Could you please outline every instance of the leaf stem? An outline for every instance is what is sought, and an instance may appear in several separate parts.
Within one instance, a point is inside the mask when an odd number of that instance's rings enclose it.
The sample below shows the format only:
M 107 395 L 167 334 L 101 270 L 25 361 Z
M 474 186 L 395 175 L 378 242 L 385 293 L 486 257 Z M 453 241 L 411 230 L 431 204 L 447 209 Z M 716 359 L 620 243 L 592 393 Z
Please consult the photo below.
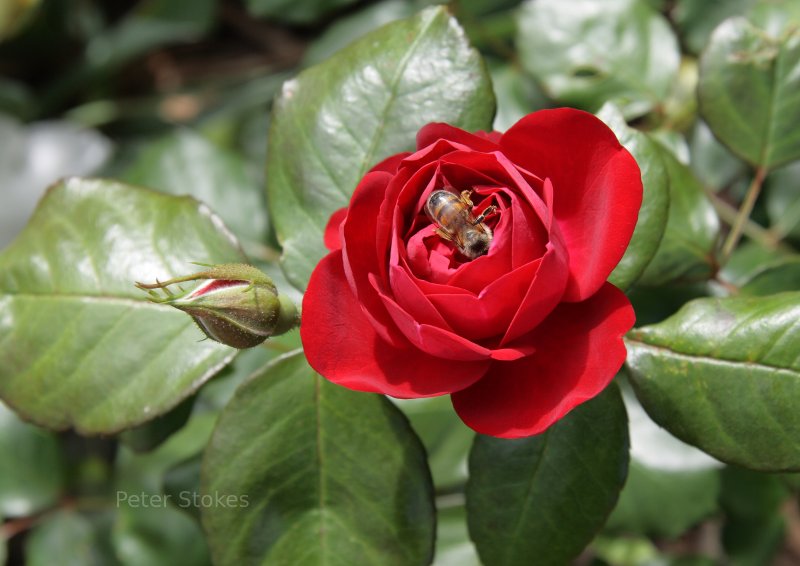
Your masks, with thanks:
M 765 228 L 750 219 L 744 223 L 742 230 L 743 235 L 759 243 L 769 249 L 780 249 L 785 248 L 789 252 L 789 247 L 781 241 L 781 237 L 776 236 L 773 230 Z M 730 226 L 734 224 L 738 215 L 738 209 L 721 198 L 714 192 L 707 188 L 706 193 L 717 213 L 724 222 Z
M 732 225 L 731 230 L 725 241 L 720 254 L 720 265 L 724 265 L 728 260 L 739 241 L 745 228 L 761 190 L 764 180 L 767 174 L 767 168 L 763 166 L 759 166 L 751 183 L 747 190 L 744 200 Z

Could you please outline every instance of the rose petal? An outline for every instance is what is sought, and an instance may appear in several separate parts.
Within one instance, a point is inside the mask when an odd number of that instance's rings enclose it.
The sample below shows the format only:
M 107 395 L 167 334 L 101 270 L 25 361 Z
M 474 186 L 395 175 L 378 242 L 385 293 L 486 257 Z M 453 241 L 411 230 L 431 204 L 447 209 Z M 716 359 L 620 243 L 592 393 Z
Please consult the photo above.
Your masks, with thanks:
M 477 340 L 501 336 L 506 332 L 528 291 L 542 260 L 536 260 L 504 275 L 490 284 L 478 294 L 467 293 L 437 294 L 428 296 L 428 300 L 433 304 L 456 333 L 471 340 Z
M 426 324 L 421 324 L 417 321 L 391 298 L 384 294 L 381 297 L 387 310 L 399 329 L 412 345 L 427 353 L 440 358 L 464 361 L 474 361 L 490 359 L 501 360 L 514 360 L 532 354 L 533 347 L 527 344 L 509 346 L 502 348 L 487 348 L 443 328 Z
M 642 199 L 642 186 L 639 168 L 632 156 L 623 148 L 607 126 L 591 114 L 573 109 L 564 108 L 536 112 L 523 118 L 505 133 L 500 143 L 503 153 L 513 161 L 541 178 L 550 177 L 555 188 L 554 213 L 563 235 L 570 257 L 570 276 L 564 300 L 580 301 L 590 297 L 601 287 L 624 253 L 633 233 Z
M 377 164 L 369 171 L 382 171 L 394 174 L 403 160 L 412 153 L 407 152 L 403 152 L 390 156 Z
M 482 131 L 477 134 L 470 133 L 446 123 L 432 123 L 423 127 L 417 134 L 417 148 L 422 149 L 442 139 L 462 144 L 475 151 L 480 151 L 489 152 L 498 150 L 497 143 Z
M 606 282 L 595 295 L 580 303 L 563 303 L 538 327 L 526 339 L 536 346 L 536 352 L 531 356 L 510 363 L 495 363 L 481 380 L 472 386 L 452 395 L 454 408 L 465 423 L 479 433 L 506 438 L 515 438 L 541 433 L 577 405 L 596 396 L 608 385 L 625 360 L 626 352 L 622 337 L 632 326 L 635 319 L 632 307 L 623 293 Z
M 347 206 L 334 212 L 331 216 L 325 228 L 323 238 L 324 244 L 329 251 L 333 251 L 341 249 L 340 226 L 346 217 L 347 215 Z
M 559 303 L 566 288 L 568 273 L 568 256 L 559 245 L 550 243 L 547 251 L 540 261 L 538 268 L 527 289 L 527 293 L 519 301 L 513 319 L 507 327 L 501 344 L 505 345 L 524 335 L 543 321 Z
M 303 302 L 303 316 L 300 332 L 308 362 L 317 372 L 331 381 L 355 390 L 381 393 L 403 398 L 440 395 L 456 391 L 472 384 L 485 373 L 489 361 L 463 362 L 443 359 L 428 355 L 406 343 L 402 348 L 395 347 L 381 339 L 365 316 L 345 277 L 341 252 L 334 252 L 322 259 L 312 274 Z
M 383 201 L 387 185 L 392 178 L 387 172 L 371 172 L 366 175 L 359 184 L 352 195 L 347 215 L 340 229 L 344 270 L 351 289 L 362 306 L 365 314 L 381 337 L 388 342 L 397 342 L 399 335 L 368 279 L 369 275 L 379 271 L 385 260 L 376 249 L 377 232 L 379 228 L 376 213 Z

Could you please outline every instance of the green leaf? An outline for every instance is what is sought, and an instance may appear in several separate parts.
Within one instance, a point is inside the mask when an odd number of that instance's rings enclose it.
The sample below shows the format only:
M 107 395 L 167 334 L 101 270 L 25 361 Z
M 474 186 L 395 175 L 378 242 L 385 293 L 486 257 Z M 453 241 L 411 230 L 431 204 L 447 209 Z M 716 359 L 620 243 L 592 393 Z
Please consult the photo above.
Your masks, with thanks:
M 51 566 L 55 564 L 62 566 L 113 566 L 119 563 L 110 546 L 110 522 L 112 517 L 110 513 L 97 514 L 91 518 L 73 511 L 60 511 L 45 517 L 41 523 L 37 524 L 25 541 L 26 566 Z
M 492 64 L 490 70 L 497 103 L 497 111 L 494 121 L 494 129 L 503 132 L 507 130 L 525 115 L 540 109 L 546 108 L 552 104 L 541 91 L 532 79 L 526 75 L 514 64 Z
M 774 37 L 778 37 L 794 28 L 796 29 L 800 24 L 800 5 L 794 0 L 757 0 L 748 12 L 747 15 L 748 20 Z
M 508 440 L 478 435 L 470 457 L 470 477 L 466 491 L 469 530 L 483 563 L 495 566 L 528 565 L 535 556 L 537 565 L 564 564 L 577 556 L 602 526 L 616 502 L 626 476 L 628 463 L 628 429 L 624 406 L 618 388 L 613 384 L 598 397 L 580 406 L 541 435 L 517 440 Z
M 49 184 L 62 177 L 94 174 L 107 159 L 112 149 L 111 142 L 98 131 L 80 127 L 71 122 L 54 120 L 27 125 L 0 115 L 0 146 L 4 147 L 0 155 L 0 250 L 9 244 L 24 227 Z
M 717 502 L 720 486 L 719 470 L 710 469 L 693 471 L 670 471 L 654 469 L 632 459 L 626 485 L 621 493 L 619 502 L 609 518 L 606 528 L 612 531 L 631 532 L 669 538 L 675 538 L 703 519 L 715 513 L 718 507 Z
M 789 237 L 800 241 L 800 188 L 800 161 L 772 172 L 765 181 L 766 195 L 766 208 L 771 224 L 770 229 L 777 238 Z
M 245 4 L 252 15 L 291 24 L 310 24 L 320 21 L 326 16 L 349 5 L 353 4 L 358 0 L 246 0 Z
M 523 6 L 518 19 L 517 47 L 523 68 L 541 83 L 548 94 L 563 104 L 581 107 L 594 112 L 607 100 L 618 101 L 628 116 L 644 114 L 665 99 L 677 77 L 680 55 L 677 41 L 666 20 L 643 2 L 636 0 L 529 0 Z
M 754 472 L 743 469 L 730 467 L 722 471 L 722 491 L 720 499 L 725 516 L 721 540 L 731 563 L 740 566 L 760 566 L 764 564 L 773 564 L 775 556 L 784 542 L 786 529 L 781 510 L 789 495 L 779 476 Z
M 133 282 L 164 279 L 196 270 L 189 262 L 220 263 L 243 261 L 233 239 L 207 207 L 190 198 L 168 196 L 104 180 L 68 179 L 51 188 L 20 237 L 0 255 L 0 360 L 0 396 L 26 418 L 48 428 L 63 429 L 71 426 L 85 434 L 112 433 L 138 425 L 171 409 L 227 364 L 235 351 L 212 341 L 202 341 L 203 335 L 190 318 L 175 309 L 147 302 L 146 295 L 134 287 Z
M 422 441 L 426 450 L 434 484 L 439 491 L 462 487 L 467 479 L 467 460 L 475 435 L 474 431 L 465 425 L 455 412 L 448 396 L 402 400 L 395 400 L 396 405 L 408 416 L 413 428 Z
M 121 174 L 120 179 L 131 184 L 144 186 L 175 195 L 190 195 L 208 204 L 225 222 L 239 238 L 245 242 L 261 243 L 265 241 L 268 228 L 268 218 L 265 199 L 261 188 L 247 169 L 246 162 L 238 155 L 215 145 L 188 129 L 179 129 L 157 142 L 148 145 L 132 166 Z
M 760 243 L 750 240 L 746 240 L 736 248 L 720 271 L 719 276 L 722 280 L 737 286 L 745 285 L 748 281 L 768 264 L 777 264 L 792 256 L 785 249 L 766 247 Z
M 701 120 L 698 120 L 691 135 L 691 156 L 690 165 L 692 170 L 705 186 L 716 192 L 726 188 L 746 172 L 747 166 L 724 146 L 717 141 L 707 124 Z
M 207 547 L 200 526 L 191 516 L 168 503 L 165 496 L 156 497 L 145 495 L 140 506 L 121 505 L 117 513 L 117 517 L 112 534 L 112 543 L 118 557 L 125 566 L 173 566 L 178 564 L 188 566 L 210 566 Z
M 332 55 L 367 33 L 391 22 L 400 19 L 410 17 L 414 11 L 413 7 L 410 3 L 403 0 L 384 0 L 374 4 L 368 5 L 363 9 L 351 15 L 336 20 L 326 29 L 324 33 L 309 46 L 303 57 L 303 66 L 309 66 L 322 62 Z
M 715 261 L 714 256 L 720 227 L 718 217 L 701 184 L 688 167 L 684 165 L 669 151 L 663 151 L 662 156 L 669 182 L 670 206 L 666 227 L 663 238 L 655 255 L 646 268 L 640 280 L 643 285 L 658 285 L 671 281 L 680 280 L 686 282 L 702 280 L 711 275 Z
M 698 1 L 694 0 L 677 0 L 671 14 L 685 45 L 692 54 L 699 54 L 706 45 L 712 32 L 721 22 L 727 18 L 741 13 L 757 0 L 750 0 Z
M 706 517 L 717 512 L 720 487 L 719 468 L 721 464 L 703 452 L 680 441 L 653 422 L 641 406 L 627 383 L 622 381 L 623 398 L 628 416 L 630 433 L 631 459 L 628 477 L 617 504 L 606 525 L 605 531 L 673 538 L 679 536 Z
M 759 269 L 752 273 L 740 288 L 740 293 L 744 295 L 751 295 L 762 296 L 800 289 L 800 256 L 794 255 L 772 262 L 762 264 Z
M 209 31 L 215 20 L 216 0 L 146 0 L 141 2 L 115 26 L 93 36 L 86 47 L 86 59 L 90 68 L 101 69 L 116 67 L 161 45 L 193 41 L 197 40 Z
M 753 165 L 770 169 L 800 158 L 800 130 L 795 126 L 800 120 L 800 27 L 777 40 L 742 18 L 731 18 L 717 28 L 701 60 L 698 91 L 701 113 L 715 135 L 735 153 Z
M 19 517 L 28 516 L 55 504 L 60 496 L 64 485 L 64 465 L 63 454 L 57 438 L 53 434 L 21 421 L 13 412 L 0 403 L 0 517 Z
M 158 446 L 171 435 L 185 425 L 191 414 L 195 399 L 194 395 L 186 399 L 166 413 L 135 428 L 122 432 L 119 437 L 120 441 L 136 452 L 147 452 Z
M 490 80 L 479 56 L 468 44 L 462 30 L 444 8 L 430 8 L 410 19 L 392 23 L 370 34 L 287 83 L 274 107 L 267 167 L 268 199 L 278 238 L 283 247 L 283 265 L 290 282 L 303 289 L 315 265 L 326 252 L 322 240 L 323 230 L 331 214 L 346 205 L 361 177 L 374 165 L 392 154 L 413 149 L 417 131 L 431 121 L 447 122 L 468 130 L 490 129 L 494 106 Z
M 653 420 L 684 441 L 696 446 L 722 461 L 764 471 L 800 470 L 800 413 L 796 410 L 800 397 L 800 359 L 797 355 L 797 345 L 800 341 L 800 293 L 785 293 L 768 297 L 748 298 L 700 299 L 688 304 L 675 315 L 662 323 L 633 330 L 627 339 L 630 376 L 638 397 Z
M 610 282 L 622 289 L 626 289 L 640 277 L 656 253 L 665 231 L 670 204 L 669 199 L 669 182 L 662 155 L 664 151 L 659 144 L 644 134 L 628 126 L 621 112 L 615 106 L 608 104 L 597 115 L 607 123 L 617 136 L 620 142 L 633 155 L 641 171 L 644 192 L 642 205 L 632 239 L 622 259 L 609 278 Z
M 313 372 L 299 353 L 284 356 L 242 386 L 222 414 L 204 457 L 202 493 L 217 497 L 231 497 L 234 505 L 205 507 L 200 511 L 216 565 L 283 564 L 371 564 L 407 566 L 429 564 L 433 552 L 434 518 L 431 481 L 423 448 L 402 413 L 382 396 L 351 391 L 328 382 Z

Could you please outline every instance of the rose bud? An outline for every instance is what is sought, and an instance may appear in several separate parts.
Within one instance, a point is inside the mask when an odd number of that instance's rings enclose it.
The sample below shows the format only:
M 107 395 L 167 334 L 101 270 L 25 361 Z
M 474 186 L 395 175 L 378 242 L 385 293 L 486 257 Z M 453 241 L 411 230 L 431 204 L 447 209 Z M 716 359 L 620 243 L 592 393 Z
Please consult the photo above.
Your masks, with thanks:
M 299 314 L 293 302 L 278 292 L 272 280 L 256 268 L 243 264 L 220 264 L 205 271 L 152 284 L 135 283 L 138 288 L 149 291 L 151 302 L 170 305 L 189 314 L 208 338 L 235 348 L 243 349 L 256 346 L 271 336 L 282 334 L 299 325 Z M 175 294 L 170 290 L 170 286 L 189 281 L 201 281 L 193 290 Z M 165 295 L 159 295 L 154 289 L 160 289 Z
M 446 124 L 432 123 L 419 130 L 415 152 L 392 155 L 373 167 L 359 182 L 346 209 L 333 213 L 323 238 L 330 252 L 315 268 L 303 299 L 302 345 L 311 366 L 324 377 L 348 388 L 404 398 L 450 395 L 456 412 L 466 424 L 482 434 L 511 438 L 539 434 L 580 404 L 598 395 L 611 381 L 627 357 L 623 337 L 635 321 L 628 297 L 606 280 L 624 254 L 633 233 L 642 199 L 642 180 L 637 164 L 605 124 L 586 112 L 565 108 L 540 111 L 524 117 L 504 133 L 467 132 Z

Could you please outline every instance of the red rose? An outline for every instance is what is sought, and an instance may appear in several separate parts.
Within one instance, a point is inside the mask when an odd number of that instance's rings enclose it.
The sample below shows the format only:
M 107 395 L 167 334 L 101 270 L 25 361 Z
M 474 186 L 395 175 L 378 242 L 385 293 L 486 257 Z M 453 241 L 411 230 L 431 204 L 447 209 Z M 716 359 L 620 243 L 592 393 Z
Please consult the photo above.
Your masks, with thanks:
M 624 294 L 606 281 L 626 249 L 634 229 L 642 199 L 641 176 L 636 162 L 601 120 L 573 108 L 540 111 L 523 118 L 506 133 L 472 134 L 445 124 L 429 124 L 417 134 L 417 152 L 394 155 L 373 168 L 359 183 L 347 208 L 332 215 L 324 238 L 331 252 L 314 270 L 303 303 L 301 335 L 309 364 L 327 379 L 352 389 L 409 398 L 451 394 L 453 406 L 465 423 L 480 433 L 503 437 L 519 437 L 540 433 L 579 404 L 601 393 L 621 366 L 627 354 L 621 337 L 634 325 L 634 311 Z M 431 192 L 443 189 L 455 194 L 471 189 L 476 218 L 491 205 L 497 208 L 483 222 L 494 233 L 487 253 L 471 260 L 438 234 L 424 210 Z

